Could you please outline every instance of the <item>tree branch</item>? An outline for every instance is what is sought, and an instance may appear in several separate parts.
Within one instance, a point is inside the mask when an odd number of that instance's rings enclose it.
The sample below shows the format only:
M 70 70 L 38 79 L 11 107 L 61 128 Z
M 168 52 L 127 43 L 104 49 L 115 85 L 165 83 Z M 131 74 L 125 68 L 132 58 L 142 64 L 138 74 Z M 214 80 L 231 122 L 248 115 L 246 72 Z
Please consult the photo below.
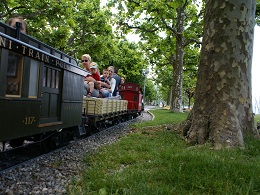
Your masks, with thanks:
M 145 32 L 149 32 L 152 33 L 157 31 L 158 29 L 159 28 L 151 29 L 147 29 L 143 28 L 140 26 L 134 26 L 130 25 L 127 23 L 121 23 L 119 24 L 128 27 L 126 28 L 133 29 L 137 29 L 141 30 Z
M 188 40 L 184 41 L 183 45 L 184 47 L 190 44 L 191 43 L 203 44 L 201 43 L 203 42 L 196 40 L 198 39 L 193 38 L 189 38 L 191 39 L 186 39 Z

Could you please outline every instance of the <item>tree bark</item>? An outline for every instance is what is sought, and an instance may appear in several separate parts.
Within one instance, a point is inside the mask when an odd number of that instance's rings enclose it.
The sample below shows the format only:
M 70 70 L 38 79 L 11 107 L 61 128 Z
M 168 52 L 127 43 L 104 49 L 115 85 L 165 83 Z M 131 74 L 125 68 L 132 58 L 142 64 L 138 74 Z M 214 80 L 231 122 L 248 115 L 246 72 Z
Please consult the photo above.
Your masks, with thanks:
M 177 25 L 176 44 L 176 52 L 175 59 L 173 65 L 173 81 L 172 85 L 173 87 L 172 94 L 172 98 L 170 108 L 172 110 L 175 112 L 182 112 L 182 90 L 183 70 L 183 62 L 184 54 L 183 45 L 184 39 L 183 41 L 184 21 L 184 16 L 185 14 L 184 7 L 178 7 L 177 10 Z
M 208 141 L 218 148 L 240 146 L 244 146 L 244 136 L 254 132 L 251 90 L 251 70 L 253 47 L 255 9 L 256 5 L 256 1 L 240 0 L 206 0 L 202 49 L 201 50 L 198 77 L 196 86 L 194 107 L 190 115 L 183 125 L 183 133 L 186 137 L 188 142 L 195 144 L 203 144 Z

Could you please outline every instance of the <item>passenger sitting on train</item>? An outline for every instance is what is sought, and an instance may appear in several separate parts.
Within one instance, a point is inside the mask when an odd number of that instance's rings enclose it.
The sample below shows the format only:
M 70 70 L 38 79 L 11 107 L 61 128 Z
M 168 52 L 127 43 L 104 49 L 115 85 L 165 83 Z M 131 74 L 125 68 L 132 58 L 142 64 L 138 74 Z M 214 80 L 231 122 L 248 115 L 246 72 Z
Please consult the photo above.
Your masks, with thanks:
M 124 84 L 125 82 L 125 78 L 123 77 L 121 77 L 121 84 Z
M 113 77 L 114 71 L 114 67 L 113 66 L 109 66 L 108 68 L 109 74 L 109 78 L 108 76 L 110 83 L 111 81 L 111 89 L 110 87 L 111 91 L 111 97 L 115 89 L 116 85 L 116 81 Z
M 6 24 L 7 24 L 12 27 L 15 28 L 16 28 L 16 22 L 18 22 L 22 24 L 20 32 L 27 34 L 28 34 L 28 28 L 27 24 L 23 18 L 22 16 L 14 16 L 12 17 L 7 20 L 6 19 Z
M 96 82 L 94 82 L 94 88 L 100 90 L 101 88 L 101 82 L 100 75 L 98 70 L 98 66 L 96 62 L 91 62 L 90 67 L 91 76 L 95 79 Z
M 85 69 L 87 73 L 84 80 L 84 84 L 83 95 L 89 97 L 98 97 L 99 95 L 99 90 L 98 90 L 94 88 L 94 83 L 97 81 L 92 77 L 92 73 L 90 72 L 90 68 L 91 58 L 89 54 L 83 54 L 81 59 L 82 64 Z
M 119 87 L 121 84 L 121 78 L 118 74 L 118 72 L 117 68 L 114 67 L 114 72 L 112 76 L 112 78 L 114 78 L 116 82 L 115 88 L 112 94 L 112 96 L 116 96 L 119 95 Z
M 101 76 L 101 87 L 100 91 L 102 95 L 102 98 L 106 98 L 111 96 L 111 94 L 112 90 L 110 89 L 111 85 L 111 84 L 108 77 L 109 76 L 109 72 L 108 69 L 103 69 L 103 73 L 102 71 L 103 74 Z

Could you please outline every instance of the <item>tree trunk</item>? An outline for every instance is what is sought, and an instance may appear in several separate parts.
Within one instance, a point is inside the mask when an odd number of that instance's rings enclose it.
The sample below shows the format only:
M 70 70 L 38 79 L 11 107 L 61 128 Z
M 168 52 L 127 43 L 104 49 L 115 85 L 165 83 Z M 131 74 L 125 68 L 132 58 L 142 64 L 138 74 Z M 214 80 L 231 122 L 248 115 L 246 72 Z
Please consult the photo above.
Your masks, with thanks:
M 172 99 L 172 95 L 173 85 L 170 86 L 170 91 L 168 92 L 167 101 L 167 105 L 171 105 Z
M 195 144 L 202 144 L 209 141 L 217 148 L 239 146 L 243 146 L 244 142 L 244 137 L 246 134 L 253 133 L 253 119 L 251 89 L 251 70 L 253 46 L 254 19 L 256 2 L 245 0 L 206 0 L 206 4 L 204 20 L 204 28 L 202 50 L 201 49 L 198 77 L 195 94 L 195 101 L 193 109 L 183 128 L 183 133 L 186 137 L 188 142 Z
M 173 81 L 172 85 L 173 87 L 172 94 L 172 98 L 170 108 L 172 110 L 175 112 L 182 112 L 182 89 L 183 69 L 183 59 L 184 55 L 183 44 L 183 38 L 184 22 L 184 18 L 185 12 L 183 7 L 178 7 L 177 10 L 177 25 L 176 44 L 176 52 L 175 59 L 173 65 Z

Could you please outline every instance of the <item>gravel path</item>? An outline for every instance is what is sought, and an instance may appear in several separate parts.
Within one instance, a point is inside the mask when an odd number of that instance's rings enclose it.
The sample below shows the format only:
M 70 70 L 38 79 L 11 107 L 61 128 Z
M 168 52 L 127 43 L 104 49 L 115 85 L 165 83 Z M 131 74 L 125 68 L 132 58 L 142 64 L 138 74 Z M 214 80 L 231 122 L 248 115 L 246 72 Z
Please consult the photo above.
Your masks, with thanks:
M 131 123 L 151 120 L 151 115 L 146 112 L 142 112 L 144 113 L 133 121 L 117 125 L 74 144 L 65 149 L 56 152 L 46 157 L 38 159 L 32 162 L 9 171 L 0 176 L 0 194 L 15 195 L 19 194 L 24 195 L 30 194 L 53 195 L 66 194 L 66 188 L 71 178 L 77 178 L 80 171 L 83 167 L 82 158 L 84 154 L 91 152 L 104 145 L 114 143 L 123 135 L 127 134 L 129 129 L 128 127 Z

